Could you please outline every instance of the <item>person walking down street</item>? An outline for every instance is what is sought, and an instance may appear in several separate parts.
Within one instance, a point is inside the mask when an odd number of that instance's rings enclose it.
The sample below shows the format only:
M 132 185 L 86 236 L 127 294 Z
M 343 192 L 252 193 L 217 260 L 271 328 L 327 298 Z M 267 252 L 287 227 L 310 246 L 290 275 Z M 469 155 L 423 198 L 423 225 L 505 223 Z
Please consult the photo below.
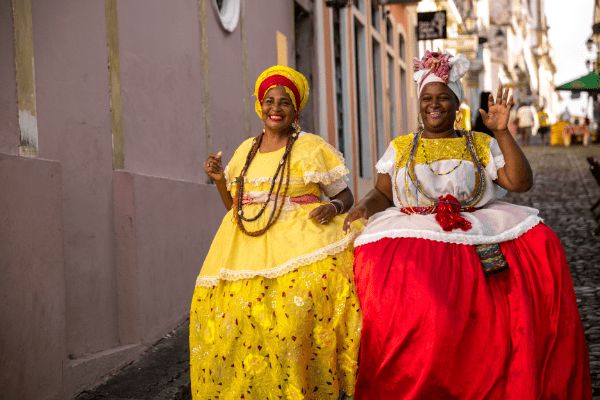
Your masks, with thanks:
M 378 173 L 374 188 L 348 212 L 344 227 L 348 228 L 355 220 L 369 218 L 366 227 L 355 241 L 355 279 L 363 317 L 356 399 L 521 399 L 591 399 L 591 386 L 587 349 L 565 254 L 557 235 L 542 222 L 536 209 L 498 201 L 507 191 L 524 192 L 532 186 L 532 171 L 526 158 L 507 128 L 512 101 L 509 90 L 499 87 L 496 96 L 488 97 L 488 111 L 482 111 L 483 122 L 495 135 L 452 129 L 464 90 L 459 80 L 468 69 L 469 62 L 462 56 L 428 52 L 415 63 L 419 111 L 423 126 L 416 132 L 395 138 L 376 165 Z
M 547 138 L 546 140 L 547 135 L 550 131 L 550 126 L 548 113 L 545 110 L 543 105 L 538 112 L 537 115 L 539 126 L 538 130 L 538 134 L 539 134 L 541 139 L 542 145 L 547 145 Z
M 204 165 L 205 171 L 213 180 L 227 210 L 198 275 L 191 306 L 190 323 L 190 368 L 193 399 L 338 399 L 353 395 L 355 385 L 361 318 L 352 272 L 353 260 L 352 242 L 355 235 L 343 233 L 343 214 L 353 205 L 353 196 L 344 179 L 349 172 L 340 153 L 317 135 L 301 131 L 297 120 L 308 99 L 309 90 L 306 78 L 299 72 L 284 66 L 275 66 L 263 71 L 255 84 L 256 110 L 264 125 L 263 133 L 242 142 L 224 169 L 220 153 L 210 155 Z
M 521 146 L 528 146 L 530 138 L 532 134 L 534 126 L 536 123 L 536 112 L 534 108 L 529 103 L 525 103 L 518 108 L 516 113 L 518 133 L 521 138 Z

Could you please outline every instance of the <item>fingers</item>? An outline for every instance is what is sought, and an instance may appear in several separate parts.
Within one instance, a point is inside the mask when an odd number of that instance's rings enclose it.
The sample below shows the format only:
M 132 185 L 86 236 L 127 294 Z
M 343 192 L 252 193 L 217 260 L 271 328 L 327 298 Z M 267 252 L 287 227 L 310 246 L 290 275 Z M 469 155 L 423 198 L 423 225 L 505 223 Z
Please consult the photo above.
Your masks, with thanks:
M 484 110 L 480 108 L 479 111 L 484 121 L 487 120 L 488 116 L 487 112 Z
M 207 172 L 218 173 L 222 171 L 222 163 L 221 161 L 222 151 L 218 151 L 220 152 L 210 154 L 204 164 L 205 169 Z
M 324 225 L 329 223 L 336 215 L 336 210 L 334 206 L 329 203 L 320 206 L 314 209 L 309 213 L 309 217 L 313 219 L 316 222 Z
M 507 104 L 507 102 L 509 90 L 508 88 L 504 88 L 503 90 L 502 97 L 502 104 Z
M 514 102 L 512 94 L 511 94 L 508 100 L 507 105 L 509 108 L 510 110 L 514 104 Z
M 490 93 L 488 97 L 488 109 L 492 106 L 494 105 L 494 98 L 492 94 Z
M 343 225 L 343 229 L 346 233 L 349 230 L 352 223 L 353 222 L 358 219 L 360 219 L 360 215 L 358 213 L 354 212 L 355 213 L 349 212 L 351 213 L 348 213 L 344 221 Z
M 351 223 L 355 219 L 351 216 L 350 212 L 346 217 L 343 224 L 343 229 L 346 233 L 348 231 Z
M 367 211 L 362 208 L 357 208 L 355 207 L 350 210 L 347 215 L 344 221 L 343 225 L 343 229 L 346 233 L 349 230 L 351 225 L 354 221 L 362 218 L 366 218 L 366 212 Z
M 496 98 L 496 104 L 501 104 L 503 92 L 501 83 L 500 85 L 499 83 Z

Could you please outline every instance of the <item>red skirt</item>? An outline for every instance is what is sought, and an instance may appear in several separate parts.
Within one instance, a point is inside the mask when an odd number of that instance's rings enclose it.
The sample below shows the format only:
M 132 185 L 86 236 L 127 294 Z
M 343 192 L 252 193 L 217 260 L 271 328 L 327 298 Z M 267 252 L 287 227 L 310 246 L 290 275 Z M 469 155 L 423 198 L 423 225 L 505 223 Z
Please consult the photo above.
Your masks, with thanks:
M 355 248 L 355 278 L 363 316 L 363 320 L 356 399 L 398 399 L 591 399 L 591 388 L 588 355 L 571 279 L 563 248 L 556 234 L 544 224 L 539 224 L 517 239 L 500 244 L 509 266 L 508 270 L 486 277 L 474 247 L 412 238 L 387 238 Z

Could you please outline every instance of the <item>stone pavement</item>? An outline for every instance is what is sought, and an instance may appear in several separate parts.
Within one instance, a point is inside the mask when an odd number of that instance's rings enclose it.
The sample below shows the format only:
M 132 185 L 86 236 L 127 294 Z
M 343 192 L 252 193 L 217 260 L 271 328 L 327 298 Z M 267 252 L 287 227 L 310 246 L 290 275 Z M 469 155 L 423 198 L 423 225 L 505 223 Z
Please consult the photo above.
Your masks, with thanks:
M 526 193 L 508 195 L 507 201 L 538 208 L 543 219 L 559 236 L 564 246 L 569 264 L 590 354 L 590 361 L 594 398 L 600 399 L 600 236 L 592 235 L 597 223 L 592 216 L 590 208 L 600 197 L 600 188 L 590 172 L 586 157 L 593 156 L 600 160 L 600 146 L 596 144 L 590 147 L 574 146 L 568 148 L 532 146 L 524 149 L 535 175 L 533 190 Z M 600 207 L 595 211 L 600 214 Z
M 592 155 L 600 160 L 600 144 L 588 147 L 574 146 L 569 148 L 532 146 L 525 149 L 535 174 L 534 188 L 525 194 L 510 194 L 506 200 L 516 203 L 538 208 L 546 223 L 558 233 L 564 245 L 570 266 L 586 337 L 589 345 L 594 397 L 600 399 L 600 237 L 592 234 L 596 224 L 590 212 L 590 207 L 600 196 L 600 189 L 589 171 L 585 157 Z M 181 400 L 190 399 L 187 328 L 187 321 L 149 349 L 138 361 L 127 366 L 96 388 L 78 395 L 77 400 Z

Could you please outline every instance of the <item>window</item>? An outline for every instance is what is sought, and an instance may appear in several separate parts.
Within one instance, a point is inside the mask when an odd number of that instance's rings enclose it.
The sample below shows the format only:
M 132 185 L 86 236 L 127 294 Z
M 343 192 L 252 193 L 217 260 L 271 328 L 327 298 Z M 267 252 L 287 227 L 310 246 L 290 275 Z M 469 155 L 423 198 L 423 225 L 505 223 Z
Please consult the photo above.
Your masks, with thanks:
M 218 13 L 221 24 L 224 29 L 229 32 L 233 32 L 236 28 L 238 24 L 240 12 L 240 0 L 213 0 L 213 5 L 216 9 Z
M 364 178 L 370 178 L 372 175 L 371 170 L 372 166 L 371 153 L 371 144 L 369 132 L 369 107 L 368 98 L 369 100 L 366 42 L 366 35 L 365 28 L 359 20 L 355 18 L 354 31 L 355 47 L 354 51 L 355 59 L 355 74 L 356 104 L 359 152 L 359 175 Z
M 387 146 L 384 127 L 383 106 L 383 75 L 381 57 L 381 46 L 377 39 L 373 37 L 372 48 L 373 76 L 374 94 L 375 124 L 375 131 L 377 154 L 378 158 L 382 156 Z
M 345 129 L 346 129 L 345 119 L 346 95 L 344 89 L 345 84 L 344 79 L 343 61 L 344 57 L 342 43 L 341 33 L 342 25 L 340 19 L 340 10 L 334 7 L 333 12 L 333 41 L 335 86 L 337 131 L 338 149 L 344 154 L 346 159 L 348 159 L 349 151 L 346 151 Z
M 407 95 L 408 91 L 406 56 L 406 44 L 404 36 L 401 32 L 398 36 L 399 41 L 398 46 L 398 50 L 399 58 L 398 62 L 399 66 L 400 92 L 400 109 L 402 125 L 401 128 L 401 132 L 404 134 L 408 133 L 409 126 L 408 121 L 408 112 Z
M 395 78 L 394 59 L 393 55 L 388 54 L 387 58 L 387 62 L 388 78 L 386 90 L 386 95 L 388 107 L 389 127 L 390 139 L 392 139 L 399 134 L 397 121 L 398 119 L 395 105 L 396 103 Z

